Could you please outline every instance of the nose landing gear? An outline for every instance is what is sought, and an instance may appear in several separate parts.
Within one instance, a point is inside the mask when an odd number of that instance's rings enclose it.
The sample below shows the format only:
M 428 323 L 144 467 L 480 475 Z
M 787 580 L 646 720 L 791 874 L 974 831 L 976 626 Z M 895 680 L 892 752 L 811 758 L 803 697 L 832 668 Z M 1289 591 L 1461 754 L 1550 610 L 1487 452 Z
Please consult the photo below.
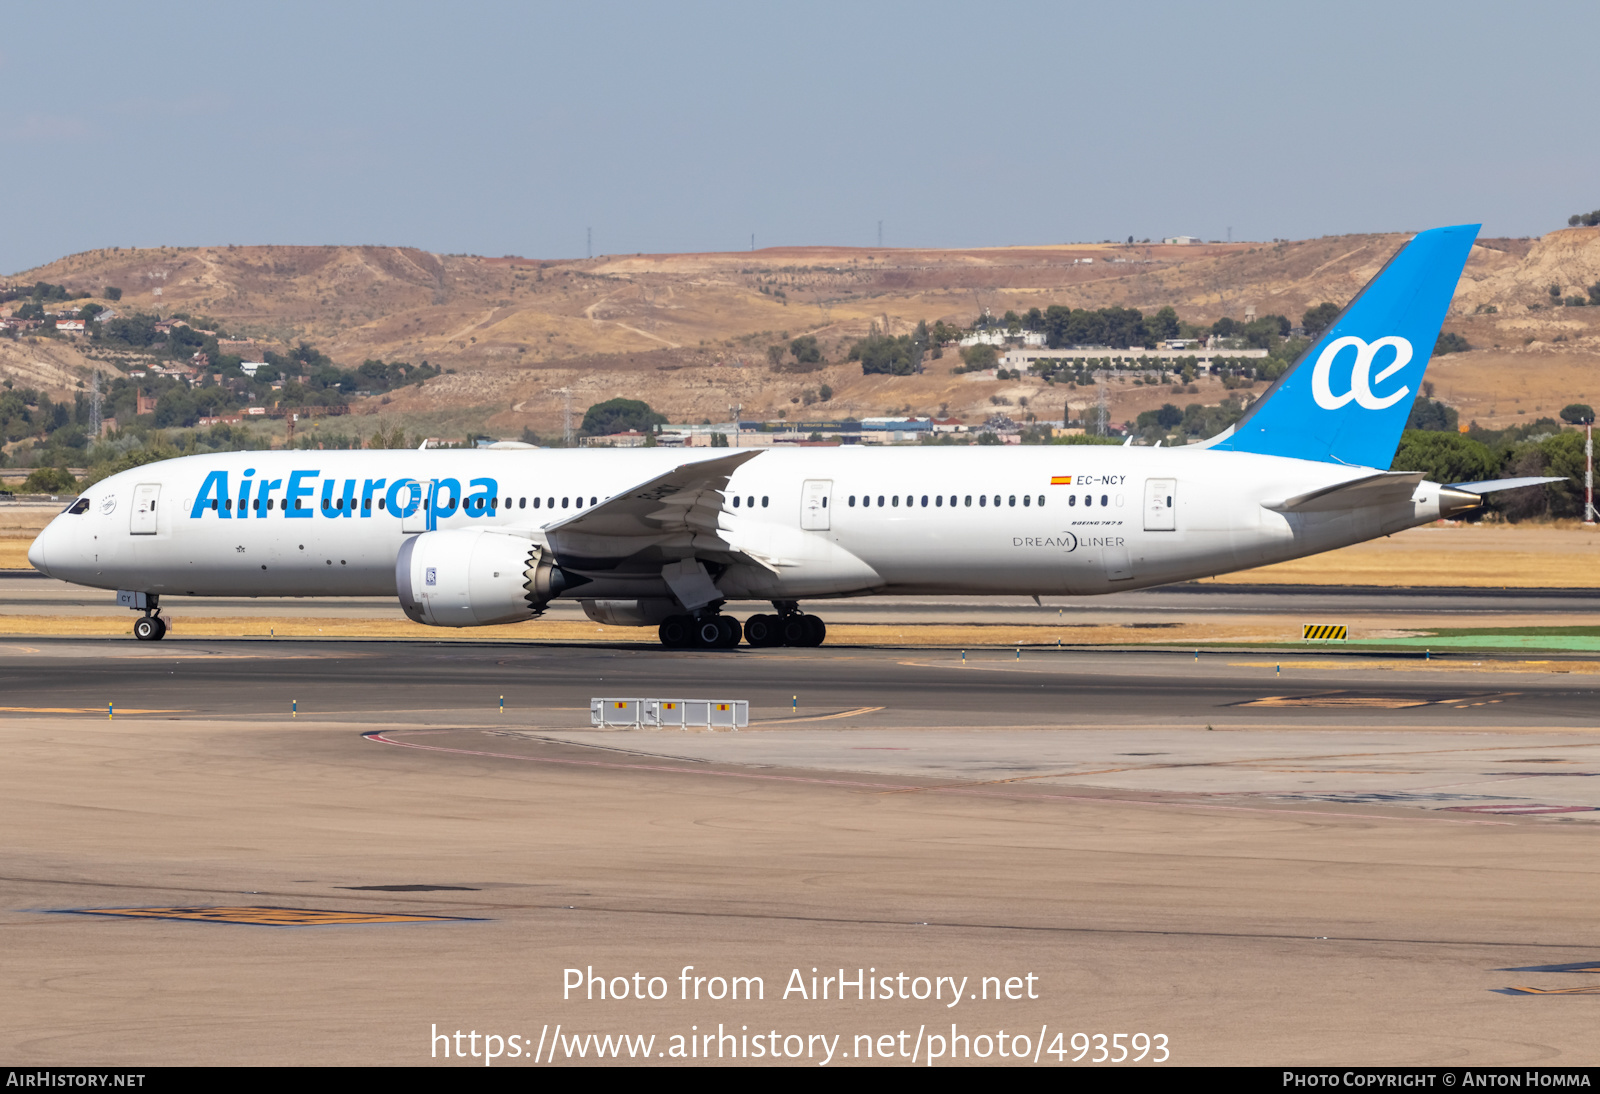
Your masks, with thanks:
M 137 611 L 143 611 L 144 615 L 134 623 L 134 634 L 137 640 L 160 640 L 167 633 L 167 625 L 160 615 L 159 594 L 130 591 L 118 591 L 118 603 Z

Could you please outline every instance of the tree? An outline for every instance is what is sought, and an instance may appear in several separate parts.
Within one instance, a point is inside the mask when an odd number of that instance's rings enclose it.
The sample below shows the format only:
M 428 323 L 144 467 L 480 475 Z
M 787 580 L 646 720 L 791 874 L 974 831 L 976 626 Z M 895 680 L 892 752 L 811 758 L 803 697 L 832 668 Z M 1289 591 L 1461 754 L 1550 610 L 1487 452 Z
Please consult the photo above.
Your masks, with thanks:
M 1151 317 L 1146 322 L 1150 337 L 1159 341 L 1179 337 L 1179 321 L 1175 309 L 1170 306 L 1164 306 Z
M 1547 290 L 1548 294 L 1553 301 L 1558 301 L 1561 296 L 1561 286 L 1557 283 L 1552 283 Z
M 818 387 L 818 398 L 824 402 L 830 401 L 833 396 L 833 390 L 830 385 L 823 383 Z
M 803 335 L 793 340 L 790 344 L 790 352 L 799 364 L 819 364 L 824 363 L 821 351 L 817 339 L 814 335 Z
M 995 367 L 998 360 L 998 352 L 995 346 L 983 343 L 962 347 L 960 354 L 966 371 L 979 371 Z
M 1479 481 L 1495 478 L 1499 470 L 1499 462 L 1487 446 L 1458 433 L 1412 430 L 1403 432 L 1391 469 L 1399 471 L 1421 471 L 1432 481 L 1444 484 Z
M 770 366 L 775 369 L 781 368 L 783 361 L 784 349 L 781 345 L 773 344 L 768 346 L 766 351 Z
M 77 480 L 65 469 L 53 467 L 43 467 L 35 470 L 28 476 L 23 485 L 23 492 L 30 493 L 60 494 L 77 489 Z
M 727 435 L 724 433 L 718 432 L 711 435 L 711 447 L 716 448 L 725 448 L 729 447 Z
M 1436 342 L 1432 356 L 1441 356 L 1451 353 L 1468 351 L 1473 348 L 1462 335 L 1451 332 L 1441 332 Z
M 112 286 L 105 286 L 103 290 L 103 295 L 108 299 L 112 301 L 120 301 L 124 292 L 120 287 Z
M 651 432 L 656 426 L 666 424 L 668 418 L 656 412 L 644 401 L 622 398 L 616 398 L 591 406 L 585 413 L 581 428 L 583 434 L 589 436 L 607 435 L 630 431 Z
M 1309 337 L 1317 337 L 1330 326 L 1339 314 L 1341 308 L 1330 302 L 1324 302 L 1304 312 L 1302 323 Z
M 1593 422 L 1595 415 L 1594 410 L 1589 404 L 1573 403 L 1563 408 L 1560 413 L 1561 419 L 1569 424 L 1576 425 L 1581 425 Z
M 1450 432 L 1457 432 L 1459 425 L 1459 412 L 1439 401 L 1425 397 L 1416 399 L 1405 427 L 1409 430 L 1420 430 Z
M 910 336 L 902 335 L 897 338 L 881 334 L 874 328 L 867 338 L 860 340 L 851 349 L 847 358 L 854 360 L 860 360 L 864 374 L 910 375 L 916 371 L 920 360 L 920 354 L 916 352 Z

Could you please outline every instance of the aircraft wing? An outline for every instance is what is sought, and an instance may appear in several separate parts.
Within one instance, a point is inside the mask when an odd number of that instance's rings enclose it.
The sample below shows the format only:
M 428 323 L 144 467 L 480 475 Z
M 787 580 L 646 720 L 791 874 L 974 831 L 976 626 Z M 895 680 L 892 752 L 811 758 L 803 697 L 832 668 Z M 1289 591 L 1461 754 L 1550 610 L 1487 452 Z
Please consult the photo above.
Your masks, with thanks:
M 1264 507 L 1275 511 L 1289 513 L 1326 512 L 1370 507 L 1409 501 L 1424 476 L 1424 472 L 1380 472 L 1315 490 L 1282 500 L 1263 502 Z
M 714 458 L 688 462 L 622 492 L 600 504 L 547 527 L 544 532 L 565 566 L 611 569 L 619 562 L 655 547 L 654 557 L 657 562 L 696 557 L 728 562 L 737 560 L 761 562 L 738 551 L 719 534 L 724 492 L 734 470 L 760 454 L 760 450 L 746 450 Z

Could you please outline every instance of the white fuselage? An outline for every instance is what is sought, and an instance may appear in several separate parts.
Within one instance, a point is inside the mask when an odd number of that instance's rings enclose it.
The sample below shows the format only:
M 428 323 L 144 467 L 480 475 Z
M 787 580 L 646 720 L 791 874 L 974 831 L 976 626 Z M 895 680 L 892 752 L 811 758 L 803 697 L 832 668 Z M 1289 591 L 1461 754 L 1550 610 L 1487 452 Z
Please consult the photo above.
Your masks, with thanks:
M 790 599 L 871 594 L 1093 594 L 1196 578 L 1324 551 L 1426 522 L 1439 515 L 1439 487 L 1425 482 L 1401 505 L 1284 515 L 1262 504 L 1353 479 L 1371 470 L 1285 458 L 1191 448 L 1040 446 L 768 449 L 736 469 L 721 496 L 717 535 L 766 564 L 734 563 L 715 577 L 727 599 Z M 39 570 L 76 584 L 173 596 L 395 596 L 396 557 L 404 540 L 419 532 L 467 527 L 495 527 L 549 543 L 562 565 L 591 579 L 563 596 L 583 600 L 671 595 L 651 567 L 584 568 L 581 551 L 545 529 L 688 461 L 727 455 L 723 450 L 593 450 L 240 452 L 179 458 L 126 471 L 87 488 L 88 508 L 56 517 L 29 553 Z

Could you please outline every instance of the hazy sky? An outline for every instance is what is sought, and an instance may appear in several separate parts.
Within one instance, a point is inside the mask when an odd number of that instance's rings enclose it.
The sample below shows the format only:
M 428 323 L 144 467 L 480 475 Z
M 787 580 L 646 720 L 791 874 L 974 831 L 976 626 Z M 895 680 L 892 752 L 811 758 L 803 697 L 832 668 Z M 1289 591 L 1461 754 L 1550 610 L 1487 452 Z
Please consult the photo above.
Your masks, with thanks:
M 1258 240 L 1484 221 L 1486 235 L 1541 234 L 1600 204 L 1600 140 L 1593 122 L 1600 85 L 1600 4 L 1523 2 L 956 4 L 273 3 L 252 5 L 149 3 L 7 6 L 0 45 L 0 271 L 15 272 L 89 247 L 253 243 L 378 243 L 493 255 L 582 256 L 590 226 L 595 253 L 722 250 L 775 245 L 875 245 L 881 218 L 886 246 L 1022 244 L 1179 234 Z

